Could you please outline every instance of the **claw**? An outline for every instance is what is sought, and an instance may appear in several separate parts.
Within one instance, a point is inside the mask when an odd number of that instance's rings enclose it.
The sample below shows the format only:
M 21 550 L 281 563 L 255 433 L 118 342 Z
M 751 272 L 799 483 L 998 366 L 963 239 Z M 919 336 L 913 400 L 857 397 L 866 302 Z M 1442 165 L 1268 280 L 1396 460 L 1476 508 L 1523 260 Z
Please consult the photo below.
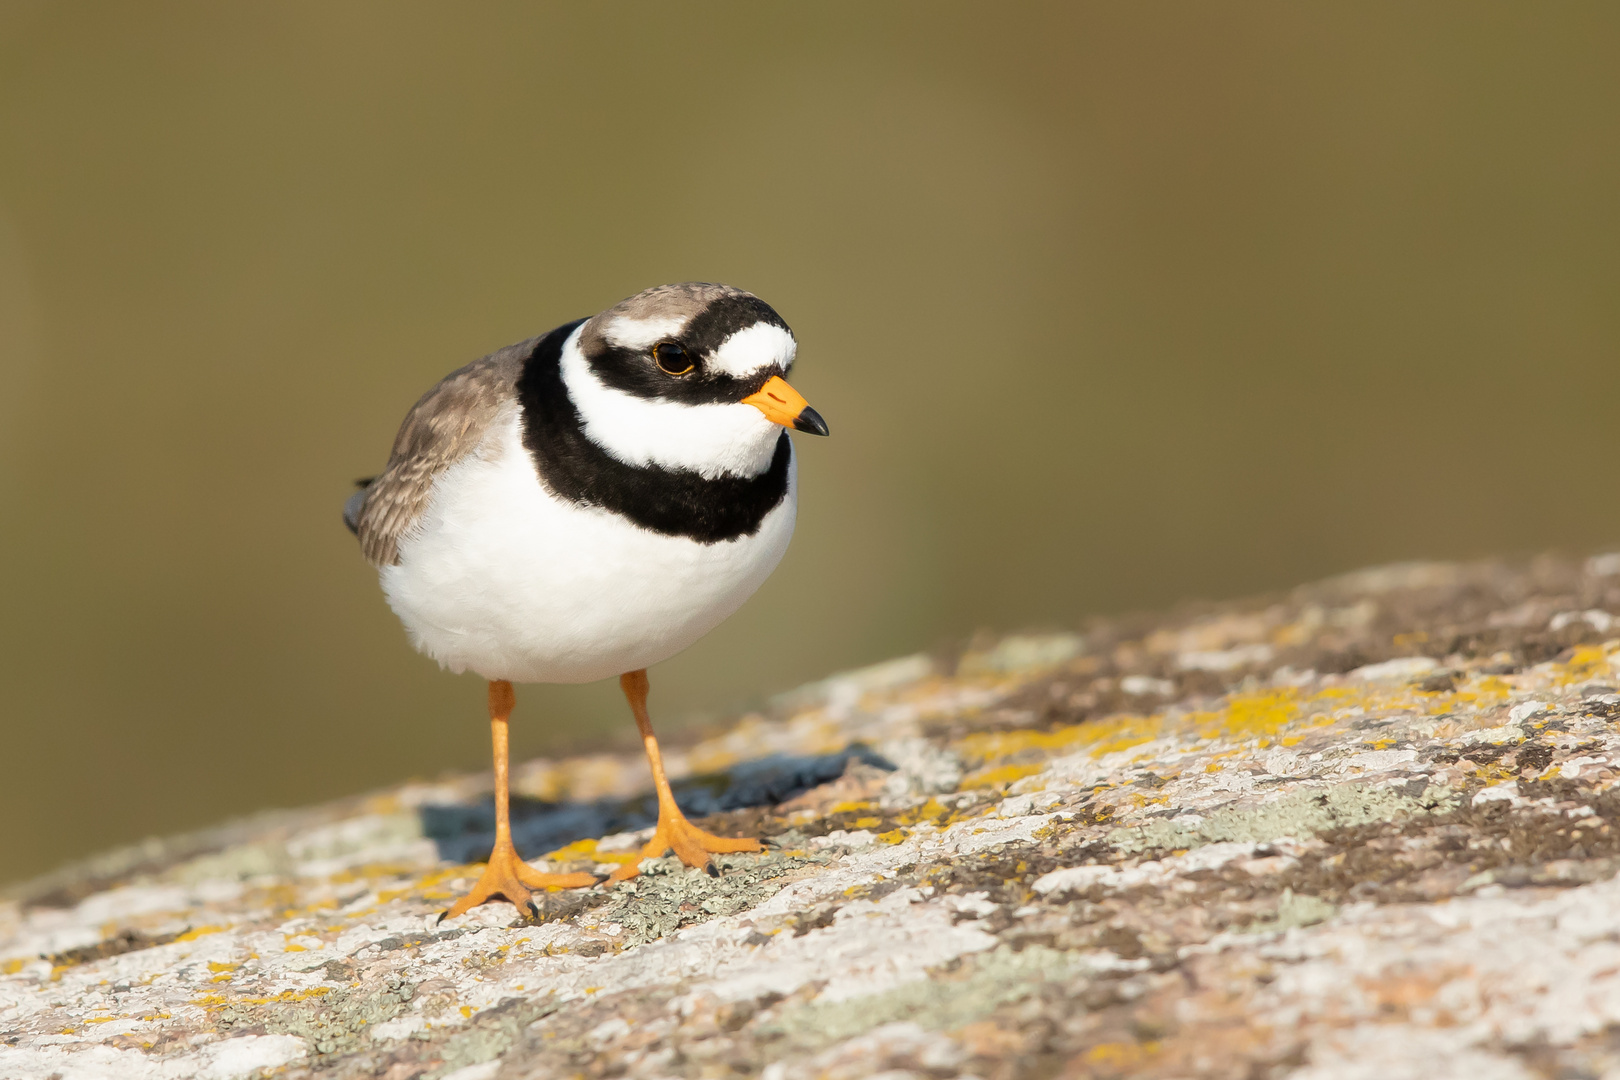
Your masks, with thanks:
M 720 871 L 707 856 L 711 853 L 757 852 L 763 849 L 760 841 L 747 838 L 730 838 L 713 835 L 691 824 L 678 810 L 665 811 L 653 836 L 643 848 L 635 862 L 625 864 L 610 875 L 610 882 L 621 882 L 640 875 L 640 860 L 661 857 L 671 849 L 687 867 L 704 867 L 710 876 L 719 877 Z
M 508 842 L 504 844 L 498 841 L 488 864 L 471 891 L 460 899 L 450 908 L 445 917 L 459 916 L 474 907 L 496 897 L 503 898 L 523 912 L 533 912 L 535 918 L 539 918 L 538 908 L 532 897 L 532 890 L 556 887 L 585 887 L 595 884 L 595 874 L 553 874 L 536 871 L 521 860 Z

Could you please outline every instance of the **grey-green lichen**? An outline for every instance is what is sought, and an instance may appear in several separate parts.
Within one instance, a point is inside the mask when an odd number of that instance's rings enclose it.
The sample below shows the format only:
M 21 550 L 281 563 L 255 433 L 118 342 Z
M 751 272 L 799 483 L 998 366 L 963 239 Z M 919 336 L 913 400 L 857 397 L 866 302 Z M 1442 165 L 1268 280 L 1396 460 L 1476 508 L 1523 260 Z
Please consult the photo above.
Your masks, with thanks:
M 1030 945 L 1019 951 L 1006 946 L 963 958 L 956 968 L 876 994 L 828 1002 L 812 1002 L 785 1009 L 760 1024 L 760 1034 L 768 1038 L 779 1035 L 801 1051 L 816 1050 L 893 1022 L 910 1021 L 930 1030 L 956 1029 L 985 1018 L 1001 1006 L 1038 993 L 1045 982 L 1061 982 L 1087 970 L 1082 958 L 1040 945 Z
M 1390 786 L 1372 787 L 1351 782 L 1325 787 L 1295 789 L 1258 804 L 1220 809 L 1207 815 L 1191 814 L 1192 822 L 1163 817 L 1110 831 L 1109 840 L 1119 850 L 1132 853 L 1157 850 L 1188 849 L 1216 842 L 1264 843 L 1290 837 L 1301 838 L 1314 836 L 1335 828 L 1346 828 L 1377 822 L 1395 822 L 1452 808 L 1460 801 L 1460 793 L 1437 785 L 1425 785 L 1416 797 Z
M 292 1035 L 306 1042 L 316 1057 L 331 1058 L 355 1051 L 363 1045 L 369 1029 L 400 1015 L 415 992 L 412 982 L 403 973 L 390 973 L 382 978 L 376 988 L 339 988 L 321 996 L 290 1003 L 232 1003 L 218 1010 L 213 1017 L 215 1027 L 226 1032 L 251 1029 L 269 1034 Z
M 713 857 L 718 877 L 683 865 L 674 857 L 642 860 L 642 875 L 616 890 L 611 901 L 596 910 L 596 918 L 623 926 L 621 945 L 628 948 L 663 938 L 679 929 L 718 916 L 729 916 L 748 910 L 779 891 L 796 870 L 826 861 L 825 857 L 794 856 L 771 851 L 759 856 L 721 855 Z

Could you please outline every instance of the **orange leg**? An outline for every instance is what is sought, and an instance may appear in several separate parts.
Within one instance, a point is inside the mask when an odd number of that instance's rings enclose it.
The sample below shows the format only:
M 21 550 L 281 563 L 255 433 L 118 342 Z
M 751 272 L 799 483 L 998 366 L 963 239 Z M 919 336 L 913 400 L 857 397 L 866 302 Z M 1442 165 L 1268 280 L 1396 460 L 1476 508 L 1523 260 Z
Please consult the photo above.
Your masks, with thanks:
M 638 876 L 640 859 L 661 857 L 670 849 L 688 866 L 706 868 L 711 875 L 719 876 L 708 857 L 710 853 L 762 851 L 759 840 L 718 837 L 692 825 L 677 806 L 663 768 L 660 750 L 651 725 L 646 703 L 650 685 L 644 668 L 621 676 L 621 686 L 628 700 L 640 731 L 653 776 L 659 804 L 659 816 L 655 834 L 641 851 L 637 860 L 619 867 L 608 879 L 612 883 Z
M 492 731 L 495 786 L 496 836 L 489 862 L 473 889 L 457 901 L 439 920 L 455 917 L 499 895 L 522 910 L 539 914 L 532 898 L 532 890 L 551 887 L 582 887 L 596 884 L 600 878 L 589 873 L 561 874 L 542 873 L 531 868 L 516 853 L 511 837 L 509 814 L 509 758 L 508 719 L 516 701 L 510 681 L 490 681 L 488 697 Z

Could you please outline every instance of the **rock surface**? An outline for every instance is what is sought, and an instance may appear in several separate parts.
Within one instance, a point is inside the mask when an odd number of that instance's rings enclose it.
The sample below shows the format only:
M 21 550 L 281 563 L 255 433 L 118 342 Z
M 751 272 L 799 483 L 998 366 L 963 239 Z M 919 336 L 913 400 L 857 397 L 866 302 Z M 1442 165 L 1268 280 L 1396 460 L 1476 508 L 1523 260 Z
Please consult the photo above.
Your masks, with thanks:
M 803 687 L 719 736 L 669 752 L 683 802 L 713 831 L 774 837 L 771 853 L 723 857 L 719 879 L 659 859 L 629 886 L 547 894 L 537 922 L 496 904 L 439 926 L 437 913 L 472 881 L 493 829 L 486 776 L 449 780 L 123 850 L 12 890 L 0 905 L 0 1078 L 76 1078 L 712 1076 L 819 1077 L 1025 1076 L 1507 1078 L 1620 1075 L 1620 791 L 1615 788 L 1620 712 L 1620 555 L 1575 562 L 1409 565 L 1370 570 L 1263 600 L 1091 624 L 1082 632 L 981 641 L 957 657 L 910 657 Z M 527 763 L 514 774 L 518 847 L 561 868 L 611 869 L 646 835 L 653 809 L 640 756 L 603 755 Z

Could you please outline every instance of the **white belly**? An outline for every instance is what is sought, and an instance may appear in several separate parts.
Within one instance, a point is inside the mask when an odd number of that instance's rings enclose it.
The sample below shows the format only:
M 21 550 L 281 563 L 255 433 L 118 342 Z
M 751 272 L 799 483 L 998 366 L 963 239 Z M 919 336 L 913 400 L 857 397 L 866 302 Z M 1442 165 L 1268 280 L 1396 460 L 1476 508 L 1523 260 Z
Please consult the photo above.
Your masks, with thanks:
M 453 671 L 471 670 L 490 680 L 575 683 L 603 679 L 656 664 L 688 647 L 740 607 L 777 566 L 791 538 L 796 512 L 796 465 L 790 459 L 788 493 L 753 535 L 712 544 L 652 533 L 609 511 L 560 502 L 543 489 L 521 439 L 515 413 L 489 436 L 482 455 L 472 455 L 450 468 L 435 484 L 431 502 L 418 527 L 400 545 L 400 563 L 380 570 L 382 588 L 416 648 Z

